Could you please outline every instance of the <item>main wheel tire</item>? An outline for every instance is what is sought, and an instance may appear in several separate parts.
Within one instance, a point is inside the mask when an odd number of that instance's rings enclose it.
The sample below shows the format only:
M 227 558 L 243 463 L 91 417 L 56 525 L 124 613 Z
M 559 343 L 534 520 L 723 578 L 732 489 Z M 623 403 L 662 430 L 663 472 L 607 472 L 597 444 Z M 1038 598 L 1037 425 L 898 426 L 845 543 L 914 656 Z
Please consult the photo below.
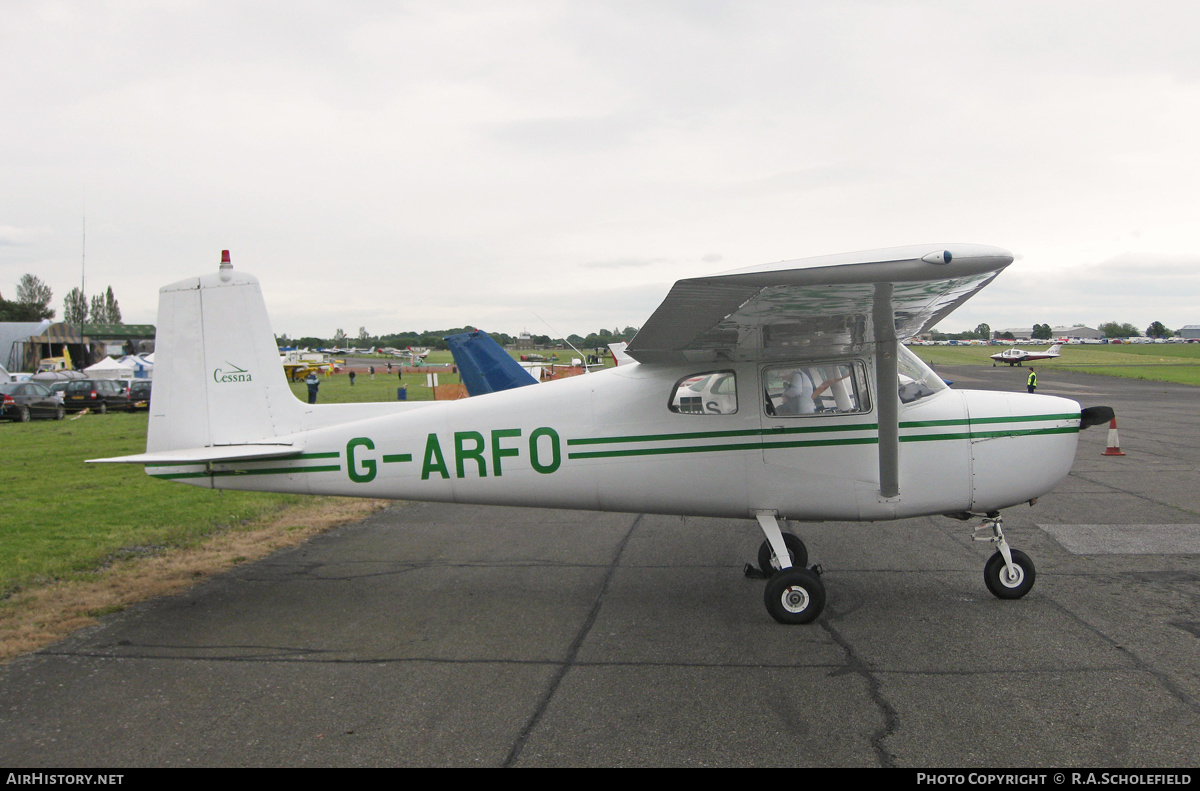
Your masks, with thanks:
M 824 587 L 818 576 L 807 568 L 792 568 L 775 573 L 767 582 L 764 594 L 764 600 L 768 613 L 778 622 L 784 624 L 807 624 L 816 619 L 824 608 L 826 596 Z
M 1033 563 L 1026 554 L 1018 550 L 1010 550 L 1015 574 L 1009 576 L 1003 556 L 998 550 L 988 561 L 984 571 L 985 583 L 991 593 L 999 599 L 1018 599 L 1026 595 L 1034 585 L 1036 573 Z
M 807 568 L 808 554 L 806 546 L 798 536 L 790 533 L 782 533 L 783 539 L 789 552 L 792 567 Z M 758 553 L 758 559 L 759 567 L 763 574 L 769 577 L 781 568 L 777 558 L 771 546 L 769 541 L 764 540 L 760 546 Z

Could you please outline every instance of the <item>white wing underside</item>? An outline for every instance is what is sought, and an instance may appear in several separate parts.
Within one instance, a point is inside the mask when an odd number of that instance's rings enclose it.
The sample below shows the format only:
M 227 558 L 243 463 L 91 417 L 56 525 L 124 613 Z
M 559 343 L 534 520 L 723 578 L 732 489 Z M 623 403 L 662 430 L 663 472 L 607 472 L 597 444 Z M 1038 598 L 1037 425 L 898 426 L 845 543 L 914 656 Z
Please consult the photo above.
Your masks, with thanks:
M 999 248 L 977 245 L 931 244 L 782 262 L 711 276 L 679 280 L 629 345 L 626 353 L 642 363 L 729 360 L 763 360 L 854 353 L 876 339 L 872 315 L 878 286 L 891 283 L 890 298 L 897 340 L 909 339 L 933 326 L 988 283 L 1014 259 L 1011 253 Z

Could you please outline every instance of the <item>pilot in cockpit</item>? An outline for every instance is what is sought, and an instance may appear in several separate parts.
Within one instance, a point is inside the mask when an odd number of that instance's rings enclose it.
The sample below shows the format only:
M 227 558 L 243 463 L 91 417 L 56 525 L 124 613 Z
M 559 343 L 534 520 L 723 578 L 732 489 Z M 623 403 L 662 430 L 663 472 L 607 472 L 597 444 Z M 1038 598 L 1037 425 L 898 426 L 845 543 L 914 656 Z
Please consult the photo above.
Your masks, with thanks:
M 783 391 L 784 398 L 779 410 L 780 414 L 788 415 L 811 414 L 817 410 L 814 400 L 814 384 L 807 371 L 803 369 L 799 369 L 794 372 L 789 383 Z

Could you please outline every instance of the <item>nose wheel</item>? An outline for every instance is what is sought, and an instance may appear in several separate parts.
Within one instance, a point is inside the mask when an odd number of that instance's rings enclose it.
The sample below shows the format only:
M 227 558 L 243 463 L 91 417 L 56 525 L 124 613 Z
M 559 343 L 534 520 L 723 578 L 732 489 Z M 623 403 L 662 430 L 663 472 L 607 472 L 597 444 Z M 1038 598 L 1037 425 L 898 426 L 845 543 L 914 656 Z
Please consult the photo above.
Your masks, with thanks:
M 984 574 L 986 586 L 993 595 L 1002 599 L 1017 599 L 1023 597 L 1033 586 L 1035 579 L 1035 569 L 1029 557 L 1019 550 L 1010 550 L 1011 564 L 1007 563 L 1001 552 L 994 553 L 986 564 Z
M 996 513 L 985 518 L 983 523 L 975 530 L 975 540 L 992 542 L 998 549 L 989 559 L 985 566 L 984 575 L 985 583 L 989 591 L 999 599 L 1018 599 L 1026 595 L 1033 587 L 1036 576 L 1035 566 L 1025 553 L 1010 548 L 1005 539 L 1002 528 L 1002 518 Z M 991 535 L 981 535 L 986 531 L 990 531 Z

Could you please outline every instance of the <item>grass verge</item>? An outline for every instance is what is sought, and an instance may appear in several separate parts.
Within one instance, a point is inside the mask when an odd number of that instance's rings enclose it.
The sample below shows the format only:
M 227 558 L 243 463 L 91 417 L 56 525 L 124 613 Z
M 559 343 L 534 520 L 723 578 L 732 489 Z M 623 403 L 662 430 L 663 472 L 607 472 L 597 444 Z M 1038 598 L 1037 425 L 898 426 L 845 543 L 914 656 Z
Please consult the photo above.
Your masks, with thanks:
M 0 658 L 8 658 L 58 639 L 101 614 L 118 610 L 131 602 L 175 591 L 181 586 L 227 568 L 238 559 L 254 559 L 283 546 L 299 543 L 316 531 L 360 518 L 384 504 L 380 501 L 214 490 L 163 482 L 147 476 L 139 465 L 87 465 L 85 459 L 133 454 L 145 450 L 146 413 L 122 413 L 26 423 L 0 423 L 0 649 Z

